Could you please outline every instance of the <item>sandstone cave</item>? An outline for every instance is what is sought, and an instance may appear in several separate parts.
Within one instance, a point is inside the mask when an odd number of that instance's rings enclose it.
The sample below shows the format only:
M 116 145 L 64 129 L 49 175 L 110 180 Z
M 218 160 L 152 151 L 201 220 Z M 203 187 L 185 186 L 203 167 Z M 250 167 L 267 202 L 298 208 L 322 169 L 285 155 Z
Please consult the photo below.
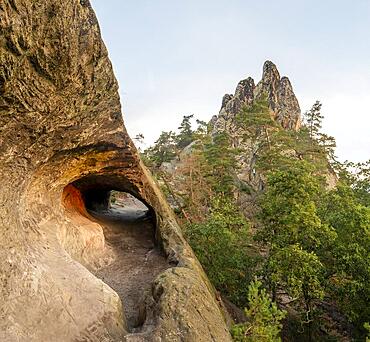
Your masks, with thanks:
M 128 181 L 113 177 L 100 175 L 84 177 L 66 186 L 63 192 L 63 202 L 76 221 L 80 215 L 92 221 L 96 221 L 103 228 L 104 242 L 107 248 L 107 259 L 110 259 L 110 254 L 114 254 L 114 261 L 96 270 L 92 269 L 92 273 L 116 291 L 122 302 L 127 328 L 132 331 L 139 331 L 146 319 L 145 305 L 143 295 L 158 274 L 169 267 L 163 252 L 158 245 L 155 239 L 156 222 L 154 210 L 148 205 L 129 192 L 122 191 L 128 189 Z
M 84 205 L 87 211 L 91 213 L 98 213 L 107 211 L 115 205 L 117 210 L 127 205 L 131 207 L 137 207 L 137 210 L 141 210 L 143 215 L 146 211 L 148 217 L 152 216 L 153 225 L 155 228 L 155 211 L 142 199 L 137 195 L 136 195 L 133 187 L 127 179 L 120 177 L 99 175 L 97 176 L 89 176 L 83 177 L 73 182 L 65 188 L 67 192 L 70 187 L 72 187 L 77 190 L 80 194 Z M 116 199 L 118 200 L 116 204 Z
M 183 235 L 174 215 L 159 187 L 141 160 L 138 152 L 124 126 L 118 87 L 96 17 L 89 1 L 64 0 L 60 2 L 19 0 L 2 0 L 0 4 L 0 118 L 0 315 L 0 341 L 56 341 L 169 341 L 179 336 L 184 340 L 208 341 L 213 340 L 231 341 L 224 310 L 211 284 Z M 127 192 L 147 206 L 148 213 L 132 221 L 108 208 L 111 191 Z

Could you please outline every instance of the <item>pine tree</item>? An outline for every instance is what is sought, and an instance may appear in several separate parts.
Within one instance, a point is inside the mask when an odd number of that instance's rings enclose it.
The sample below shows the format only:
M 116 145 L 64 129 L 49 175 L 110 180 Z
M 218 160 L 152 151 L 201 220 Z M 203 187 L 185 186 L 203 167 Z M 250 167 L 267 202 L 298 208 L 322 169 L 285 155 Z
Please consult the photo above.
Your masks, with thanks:
M 183 120 L 178 128 L 179 129 L 179 133 L 176 138 L 177 143 L 177 147 L 181 149 L 184 148 L 190 144 L 194 139 L 194 132 L 192 129 L 191 119 L 193 119 L 195 115 L 186 115 L 188 116 L 183 116 Z
M 262 283 L 259 281 L 254 281 L 249 285 L 248 296 L 248 306 L 245 310 L 245 312 L 248 322 L 236 325 L 231 330 L 234 341 L 239 342 L 281 342 L 280 333 L 282 326 L 281 321 L 285 318 L 286 312 L 279 309 L 275 303 L 270 298 L 266 292 L 266 290 L 262 288 Z
M 201 140 L 199 141 L 205 142 L 206 139 L 207 141 L 208 135 L 208 130 L 209 130 L 207 122 L 197 119 L 196 118 L 197 128 L 194 133 L 194 139 Z
M 310 110 L 305 113 L 304 112 L 304 117 L 307 128 L 308 128 L 309 134 L 311 141 L 317 140 L 319 137 L 319 133 L 322 127 L 322 124 L 323 116 L 321 113 L 322 104 L 318 101 L 316 101 Z
M 278 289 L 282 289 L 290 296 L 303 302 L 305 306 L 303 323 L 307 322 L 309 336 L 311 331 L 312 312 L 314 308 L 315 300 L 323 298 L 325 287 L 323 281 L 323 276 L 325 268 L 320 259 L 332 245 L 336 237 L 336 233 L 329 225 L 322 222 L 318 214 L 316 203 L 323 188 L 313 173 L 313 168 L 304 161 L 297 160 L 288 167 L 268 174 L 267 192 L 261 198 L 261 212 L 259 216 L 262 227 L 256 234 L 256 239 L 261 242 L 268 248 L 263 270 L 263 274 L 275 300 Z
M 306 152 L 317 159 L 323 158 L 327 161 L 334 161 L 335 159 L 334 150 L 336 146 L 335 139 L 331 136 L 328 135 L 321 132 L 322 125 L 322 121 L 324 117 L 321 113 L 322 105 L 319 101 L 316 101 L 312 108 L 304 114 L 304 123 L 305 125 L 302 129 L 303 134 L 307 130 L 310 144 L 310 149 L 306 150 Z
M 159 137 L 155 142 L 153 146 L 148 149 L 144 151 L 144 156 L 146 160 L 149 165 L 157 168 L 164 162 L 168 162 L 175 158 L 176 154 L 176 147 L 175 140 L 176 136 L 174 132 L 170 131 L 168 132 L 162 131 Z
M 205 144 L 204 151 L 206 177 L 212 185 L 212 188 L 218 193 L 222 193 L 226 195 L 231 195 L 234 185 L 234 175 L 237 168 L 236 155 L 236 150 L 231 147 L 230 138 L 226 131 L 213 136 L 213 141 L 209 143 Z
M 259 149 L 262 149 L 266 147 L 271 148 L 271 144 L 270 131 L 277 127 L 275 122 L 271 116 L 267 98 L 265 95 L 248 106 L 244 107 L 240 113 L 236 118 L 237 127 L 238 127 L 242 135 L 243 140 L 248 141 L 252 140 L 252 143 L 259 141 Z

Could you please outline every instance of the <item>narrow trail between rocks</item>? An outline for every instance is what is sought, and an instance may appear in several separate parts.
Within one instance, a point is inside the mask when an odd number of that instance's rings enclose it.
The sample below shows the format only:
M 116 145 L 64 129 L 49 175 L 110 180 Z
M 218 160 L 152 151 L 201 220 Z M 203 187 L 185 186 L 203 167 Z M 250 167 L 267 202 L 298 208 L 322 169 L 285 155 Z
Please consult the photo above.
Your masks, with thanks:
M 122 208 L 114 205 L 111 209 L 105 212 L 92 212 L 92 214 L 100 223 L 103 227 L 107 245 L 113 250 L 116 259 L 110 264 L 94 272 L 96 276 L 112 288 L 121 298 L 128 328 L 132 331 L 139 325 L 143 323 L 139 319 L 139 306 L 145 291 L 150 288 L 151 284 L 157 275 L 169 267 L 166 259 L 154 242 L 154 227 L 152 222 L 146 215 L 146 211 L 135 206 Z

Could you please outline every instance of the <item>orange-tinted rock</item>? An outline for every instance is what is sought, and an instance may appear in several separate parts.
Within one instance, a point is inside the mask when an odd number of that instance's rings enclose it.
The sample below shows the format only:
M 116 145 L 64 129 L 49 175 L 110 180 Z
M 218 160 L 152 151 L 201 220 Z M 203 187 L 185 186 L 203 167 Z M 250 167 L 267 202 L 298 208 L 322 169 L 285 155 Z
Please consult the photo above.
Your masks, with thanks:
M 99 266 L 105 246 L 102 228 L 86 214 L 83 192 L 92 189 L 103 192 L 114 189 L 129 192 L 147 204 L 155 214 L 157 225 L 156 238 L 172 264 L 186 270 L 176 276 L 177 285 L 164 280 L 172 274 L 163 274 L 163 296 L 148 294 L 152 300 L 147 315 L 152 317 L 152 326 L 145 339 L 168 335 L 167 326 L 188 337 L 184 340 L 191 341 L 191 336 L 212 336 L 201 334 L 205 326 L 216 341 L 229 341 L 230 337 L 212 288 L 188 245 L 184 240 L 173 216 L 152 178 L 142 165 L 136 150 L 123 125 L 118 89 L 94 13 L 88 0 L 64 0 L 59 2 L 22 0 L 0 0 L 0 273 L 0 341 L 121 341 L 128 334 L 120 300 L 114 291 L 88 271 Z M 194 291 L 178 298 L 174 305 L 169 305 L 165 298 L 173 298 L 173 289 L 187 283 L 194 284 Z M 201 311 L 196 320 L 188 315 L 195 307 Z M 180 334 L 166 341 L 178 341 Z M 161 320 L 169 319 L 171 323 L 159 322 L 159 311 Z M 181 324 L 172 318 L 182 316 Z M 176 304 L 190 300 L 186 306 Z

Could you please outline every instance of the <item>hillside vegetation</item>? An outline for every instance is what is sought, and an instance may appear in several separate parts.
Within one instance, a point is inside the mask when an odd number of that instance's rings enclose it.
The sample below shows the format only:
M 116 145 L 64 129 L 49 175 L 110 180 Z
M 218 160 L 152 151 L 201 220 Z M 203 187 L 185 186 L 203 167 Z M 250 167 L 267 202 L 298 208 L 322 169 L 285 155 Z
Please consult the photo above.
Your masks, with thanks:
M 302 126 L 298 130 L 286 129 L 273 119 L 266 94 L 248 105 L 244 105 L 235 118 L 235 134 L 231 135 L 227 130 L 215 131 L 211 124 L 196 120 L 197 128 L 192 127 L 193 116 L 184 116 L 177 132 L 162 132 L 155 144 L 141 153 L 173 206 L 186 236 L 211 280 L 224 299 L 246 310 L 243 318 L 235 318 L 236 324 L 232 330 L 235 341 L 312 341 L 364 341 L 370 317 L 369 299 L 370 295 L 370 163 L 339 163 L 335 156 L 335 139 L 321 132 L 321 105 L 318 101 L 304 114 Z M 252 148 L 255 161 L 248 171 L 256 181 L 247 182 L 241 175 L 247 169 L 243 158 Z

